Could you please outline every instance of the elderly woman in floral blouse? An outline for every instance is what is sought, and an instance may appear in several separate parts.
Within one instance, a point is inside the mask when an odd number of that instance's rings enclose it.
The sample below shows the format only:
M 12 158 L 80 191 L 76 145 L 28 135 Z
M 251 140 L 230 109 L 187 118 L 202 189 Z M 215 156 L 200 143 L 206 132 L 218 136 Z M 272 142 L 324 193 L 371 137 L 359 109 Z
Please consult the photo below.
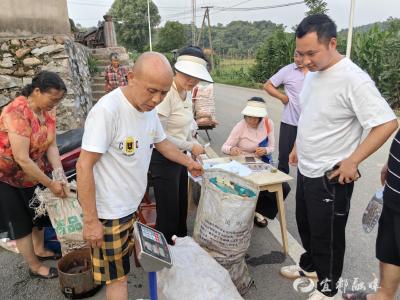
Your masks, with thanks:
M 43 233 L 37 228 L 50 224 L 48 219 L 34 219 L 34 212 L 29 203 L 33 197 L 35 188 L 39 183 L 48 188 L 58 197 L 67 197 L 62 182 L 52 180 L 44 172 L 46 163 L 45 156 L 54 169 L 62 167 L 55 138 L 56 132 L 56 123 L 53 108 L 59 103 L 66 93 L 66 86 L 60 77 L 55 73 L 43 71 L 33 78 L 32 82 L 23 89 L 22 94 L 5 107 L 0 116 L 0 232 L 6 232 L 9 238 L 16 241 L 17 246 L 29 267 L 29 274 L 33 277 L 48 279 L 57 277 L 57 269 L 48 267 L 42 264 L 40 260 L 55 259 L 61 257 L 43 248 Z

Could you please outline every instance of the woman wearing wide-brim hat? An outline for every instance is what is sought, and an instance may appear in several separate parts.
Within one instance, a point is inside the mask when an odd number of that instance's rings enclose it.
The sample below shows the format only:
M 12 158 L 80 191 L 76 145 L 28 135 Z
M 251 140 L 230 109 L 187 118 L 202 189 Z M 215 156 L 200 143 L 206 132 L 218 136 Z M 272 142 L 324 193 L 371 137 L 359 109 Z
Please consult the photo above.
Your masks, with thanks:
M 242 111 L 244 118 L 235 125 L 230 134 L 227 140 L 223 145 L 221 149 L 223 153 L 234 156 L 241 155 L 253 155 L 260 158 L 267 163 L 271 163 L 271 155 L 275 148 L 274 123 L 268 116 L 265 100 L 260 97 L 253 97 L 247 101 L 246 106 Z M 275 195 L 266 191 L 260 192 L 256 208 L 256 212 L 254 220 L 255 224 L 260 227 L 265 227 L 268 223 L 267 218 L 274 219 L 278 211 Z M 284 197 L 286 197 L 290 190 L 290 187 L 284 183 L 283 188 Z
M 207 61 L 202 51 L 199 47 L 189 46 L 181 50 L 174 66 L 175 74 L 172 86 L 165 98 L 156 108 L 165 132 L 168 139 L 184 152 L 190 152 L 196 156 L 204 153 L 204 148 L 192 139 L 192 125 L 194 121 L 192 105 L 192 96 L 191 91 L 200 81 L 213 82 L 212 78 L 207 70 Z M 188 206 L 187 199 L 187 168 L 169 160 L 156 150 L 154 150 L 151 158 L 150 170 L 153 181 L 156 203 L 157 216 L 156 223 L 156 228 L 164 234 L 168 242 L 172 243 L 171 237 L 174 235 L 181 237 L 187 235 L 187 227 L 186 222 Z

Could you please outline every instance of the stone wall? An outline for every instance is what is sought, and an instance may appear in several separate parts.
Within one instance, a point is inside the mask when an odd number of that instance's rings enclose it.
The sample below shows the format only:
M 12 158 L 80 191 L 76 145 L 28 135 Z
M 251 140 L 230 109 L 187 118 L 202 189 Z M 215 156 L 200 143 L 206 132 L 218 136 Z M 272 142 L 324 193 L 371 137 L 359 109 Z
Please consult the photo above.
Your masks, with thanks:
M 67 2 L 66 0 L 0 0 L 0 37 L 23 37 L 40 36 L 46 34 L 70 34 L 70 27 L 68 15 Z
M 75 43 L 69 39 L 65 39 L 65 48 L 69 61 L 69 89 L 74 96 L 74 109 L 71 111 L 75 113 L 72 117 L 76 118 L 77 125 L 74 127 L 83 127 L 87 115 L 93 104 L 93 99 L 91 85 L 91 76 L 88 68 L 87 61 L 90 54 L 90 50 L 81 44 Z
M 75 43 L 67 36 L 44 36 L 28 39 L 4 39 L 0 40 L 0 107 L 5 105 L 19 94 L 23 86 L 31 82 L 33 76 L 42 70 L 52 71 L 60 75 L 66 83 L 68 91 L 66 96 L 62 102 L 57 106 L 57 130 L 62 131 L 83 126 L 86 116 L 92 105 L 92 95 L 90 83 L 90 76 L 87 65 L 88 50 L 83 46 Z

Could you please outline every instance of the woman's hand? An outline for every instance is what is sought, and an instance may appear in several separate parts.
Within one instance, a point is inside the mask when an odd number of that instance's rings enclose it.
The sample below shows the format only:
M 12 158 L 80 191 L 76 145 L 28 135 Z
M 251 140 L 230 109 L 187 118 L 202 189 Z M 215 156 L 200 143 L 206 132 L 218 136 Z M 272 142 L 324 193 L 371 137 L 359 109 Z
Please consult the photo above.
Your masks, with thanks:
M 195 161 L 192 161 L 187 167 L 188 171 L 190 172 L 193 177 L 197 177 L 202 175 L 203 173 L 203 169 L 201 164 Z
M 51 192 L 56 196 L 62 198 L 66 198 L 67 196 L 67 195 L 65 191 L 64 183 L 60 181 L 58 181 L 52 180 L 49 186 L 48 187 Z
M 230 150 L 230 155 L 235 156 L 241 155 L 242 153 L 242 152 L 239 147 L 232 147 Z
M 194 156 L 197 156 L 201 154 L 204 154 L 205 152 L 204 148 L 199 144 L 195 143 L 194 143 L 192 147 L 191 151 Z
M 267 154 L 267 150 L 263 147 L 257 147 L 255 151 L 255 154 L 260 157 L 265 155 Z

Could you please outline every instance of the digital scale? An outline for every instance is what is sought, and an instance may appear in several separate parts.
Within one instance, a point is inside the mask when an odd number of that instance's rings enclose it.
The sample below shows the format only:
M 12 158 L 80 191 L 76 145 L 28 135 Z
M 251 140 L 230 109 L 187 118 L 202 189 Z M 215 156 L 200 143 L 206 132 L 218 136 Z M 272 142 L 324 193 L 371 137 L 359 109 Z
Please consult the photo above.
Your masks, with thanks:
M 153 300 L 157 300 L 157 283 L 156 272 L 161 270 L 164 268 L 170 268 L 172 265 L 172 261 L 167 242 L 163 234 L 160 232 L 150 227 L 139 222 L 134 222 L 134 228 L 135 250 L 137 258 L 145 272 L 148 272 L 149 283 L 150 299 Z

